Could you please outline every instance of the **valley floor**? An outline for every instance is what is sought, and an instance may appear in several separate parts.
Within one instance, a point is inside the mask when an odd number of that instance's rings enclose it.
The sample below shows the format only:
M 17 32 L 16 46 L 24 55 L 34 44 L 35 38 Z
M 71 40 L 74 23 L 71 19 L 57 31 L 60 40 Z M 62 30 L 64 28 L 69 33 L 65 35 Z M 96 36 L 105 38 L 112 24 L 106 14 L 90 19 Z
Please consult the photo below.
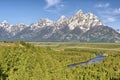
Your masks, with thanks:
M 28 43 L 22 42 L 15 42 L 11 43 L 1 42 L 0 45 L 0 80 L 120 80 L 120 44 L 112 43 L 73 43 L 67 42 L 69 43 L 61 42 L 26 42 Z M 67 65 L 75 63 L 78 63 L 86 61 L 96 56 L 97 55 L 102 55 L 106 56 L 105 60 L 98 63 L 94 63 L 87 66 L 77 66 L 73 68 L 68 68 Z

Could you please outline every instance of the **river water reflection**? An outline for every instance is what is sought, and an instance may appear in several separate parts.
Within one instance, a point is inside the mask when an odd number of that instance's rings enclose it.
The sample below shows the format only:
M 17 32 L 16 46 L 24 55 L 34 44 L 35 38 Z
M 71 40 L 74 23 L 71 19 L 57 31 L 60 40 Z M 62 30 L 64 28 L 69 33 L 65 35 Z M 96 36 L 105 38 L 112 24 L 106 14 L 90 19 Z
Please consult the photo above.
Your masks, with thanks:
M 70 68 L 74 68 L 73 67 L 86 65 L 86 66 L 92 63 L 96 63 L 104 60 L 105 58 L 105 56 L 99 55 L 91 59 L 84 62 L 77 63 L 71 64 L 66 67 Z

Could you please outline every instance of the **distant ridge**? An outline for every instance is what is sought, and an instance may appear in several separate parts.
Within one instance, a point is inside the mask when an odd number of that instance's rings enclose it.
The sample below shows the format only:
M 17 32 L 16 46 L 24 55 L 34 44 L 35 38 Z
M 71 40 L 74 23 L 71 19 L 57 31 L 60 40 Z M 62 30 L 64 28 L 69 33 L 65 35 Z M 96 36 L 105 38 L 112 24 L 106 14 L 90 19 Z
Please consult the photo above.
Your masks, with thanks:
M 30 25 L 26 25 L 22 23 L 20 24 L 13 25 L 9 24 L 6 20 L 0 23 L 0 41 L 16 41 L 20 40 L 29 41 L 51 41 L 70 42 L 120 42 L 120 34 L 118 30 L 115 30 L 109 27 L 104 25 L 104 24 L 98 17 L 91 13 L 84 14 L 82 10 L 79 10 L 79 11 L 69 18 L 69 19 L 63 15 L 55 22 L 46 18 L 41 19 L 37 22 L 39 23 L 31 23 Z

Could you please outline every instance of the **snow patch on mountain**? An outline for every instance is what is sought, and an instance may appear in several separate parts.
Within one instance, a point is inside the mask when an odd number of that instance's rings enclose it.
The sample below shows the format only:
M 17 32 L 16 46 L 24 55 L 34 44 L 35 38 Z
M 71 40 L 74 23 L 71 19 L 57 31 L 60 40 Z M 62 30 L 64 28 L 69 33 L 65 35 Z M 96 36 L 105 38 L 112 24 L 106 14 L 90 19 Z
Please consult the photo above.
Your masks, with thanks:
M 120 33 L 120 29 L 115 30 L 119 33 Z
M 69 26 L 72 31 L 75 27 L 79 27 L 83 30 L 86 31 L 90 29 L 90 27 L 100 26 L 104 24 L 99 20 L 99 18 L 98 17 L 91 13 L 83 14 L 83 11 L 81 10 L 79 11 L 73 16 L 69 19 Z

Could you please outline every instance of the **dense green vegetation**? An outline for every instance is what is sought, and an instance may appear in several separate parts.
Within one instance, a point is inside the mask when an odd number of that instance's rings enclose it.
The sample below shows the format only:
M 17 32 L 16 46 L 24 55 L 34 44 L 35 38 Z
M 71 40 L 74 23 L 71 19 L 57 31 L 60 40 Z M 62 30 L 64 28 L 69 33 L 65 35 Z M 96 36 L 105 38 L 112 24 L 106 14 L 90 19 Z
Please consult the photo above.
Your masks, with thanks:
M 82 43 L 84 44 L 76 43 L 77 44 L 69 43 L 45 43 L 47 44 L 42 43 L 36 44 L 40 46 L 37 46 L 32 44 L 21 42 L 17 43 L 12 43 L 7 46 L 6 43 L 2 43 L 1 42 L 2 46 L 0 46 L 0 80 L 120 80 L 120 53 L 119 48 L 120 50 L 120 44 L 92 44 Z M 73 68 L 69 68 L 66 66 L 73 63 L 82 62 L 83 62 L 90 59 L 91 58 L 96 56 L 98 54 L 108 54 L 108 55 L 105 59 L 105 60 L 99 63 L 88 65 L 90 66 L 78 66 Z M 2 45 L 6 44 L 5 45 L 5 46 Z

